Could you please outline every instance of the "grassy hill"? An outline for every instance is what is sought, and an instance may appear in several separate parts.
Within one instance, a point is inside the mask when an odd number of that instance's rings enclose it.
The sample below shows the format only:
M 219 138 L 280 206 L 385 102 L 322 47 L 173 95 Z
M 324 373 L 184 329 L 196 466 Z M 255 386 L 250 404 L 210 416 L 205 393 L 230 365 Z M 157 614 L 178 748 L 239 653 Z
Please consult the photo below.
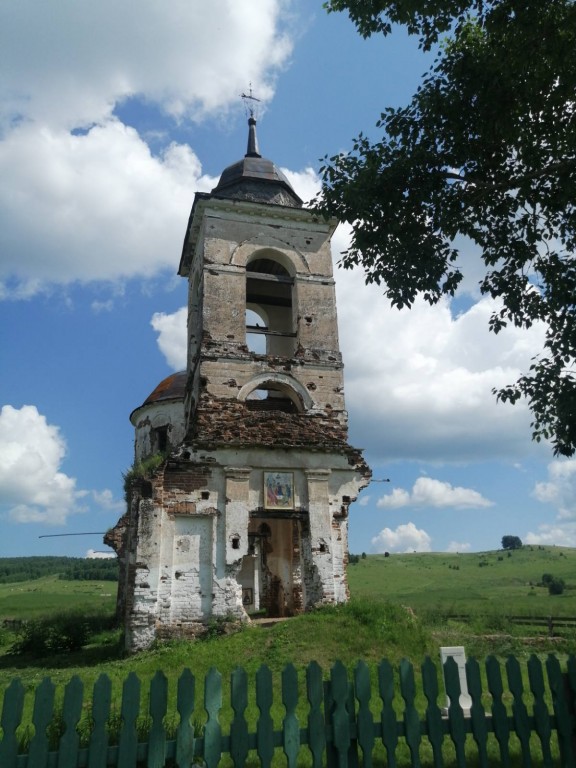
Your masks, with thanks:
M 409 607 L 418 615 L 428 621 L 439 615 L 457 614 L 522 615 L 548 617 L 576 616 L 576 549 L 557 547 L 527 546 L 511 552 L 496 551 L 460 554 L 434 553 L 395 554 L 390 556 L 370 555 L 348 568 L 348 576 L 352 598 L 385 601 Z M 63 580 L 60 575 L 73 559 L 67 558 L 53 558 L 51 575 L 0 584 L 0 619 L 28 619 L 63 610 L 82 608 L 114 610 L 117 583 L 109 581 Z M 0 559 L 0 571 L 4 562 L 9 562 L 13 573 L 35 573 L 35 560 L 40 560 L 45 568 L 47 558 Z M 541 583 L 545 572 L 566 581 L 565 594 L 552 597 Z M 74 568 L 85 567 L 74 559 Z
M 509 553 L 500 551 L 468 554 L 426 553 L 385 556 L 375 555 L 362 558 L 348 570 L 352 600 L 349 606 L 302 616 L 264 631 L 256 627 L 247 647 L 261 660 L 268 659 L 271 643 L 275 657 L 324 660 L 381 657 L 383 653 L 400 658 L 404 655 L 434 653 L 439 645 L 467 644 L 478 657 L 494 650 L 503 653 L 520 648 L 527 637 L 542 650 L 576 648 L 573 630 L 559 630 L 557 638 L 547 638 L 547 629 L 540 627 L 520 627 L 509 623 L 509 616 L 549 617 L 576 617 L 576 550 L 556 547 L 526 547 Z M 17 583 L 0 584 L 0 623 L 5 619 L 35 619 L 67 610 L 97 611 L 112 615 L 115 603 L 116 584 L 112 582 L 64 581 L 54 575 Z M 119 657 L 113 638 L 82 651 L 81 657 L 96 663 Z M 565 579 L 567 587 L 563 595 L 551 596 L 541 582 L 544 572 Z M 0 637 L 0 652 L 6 651 L 13 639 L 5 629 Z M 82 664 L 72 653 L 64 664 Z M 14 666 L 16 659 L 3 658 L 3 667 Z M 218 641 L 231 644 L 244 642 L 230 637 Z M 203 642 L 195 651 L 196 658 L 203 653 Z M 214 633 L 227 628 L 225 624 L 214 628 Z M 290 652 L 286 655 L 278 653 L 284 647 Z M 467 615 L 467 620 L 452 617 Z
M 115 610 L 117 582 L 107 581 L 63 580 L 54 574 L 36 579 L 4 584 L 0 584 L 0 624 L 7 619 L 31 619 L 63 611 L 88 609 L 105 610 L 111 613 Z
M 527 546 L 519 550 L 458 554 L 436 553 L 419 553 L 389 556 L 377 555 L 369 556 L 348 568 L 351 595 L 357 597 L 385 599 L 408 606 L 418 613 L 500 614 L 538 616 L 576 616 L 576 549 L 559 547 Z M 550 596 L 546 587 L 540 585 L 544 573 L 565 579 L 566 589 L 563 595 Z

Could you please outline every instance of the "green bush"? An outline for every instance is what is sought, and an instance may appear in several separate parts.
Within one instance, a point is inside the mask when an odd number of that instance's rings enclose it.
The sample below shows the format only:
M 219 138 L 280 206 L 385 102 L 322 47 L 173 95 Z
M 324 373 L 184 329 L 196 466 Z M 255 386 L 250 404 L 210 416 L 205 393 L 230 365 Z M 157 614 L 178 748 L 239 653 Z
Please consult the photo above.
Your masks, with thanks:
M 522 549 L 522 543 L 521 539 L 517 536 L 510 535 L 506 535 L 502 537 L 502 542 L 501 542 L 503 550 L 507 550 Z
M 548 584 L 548 591 L 550 595 L 559 595 L 563 593 L 565 588 L 565 581 L 561 578 L 553 577 L 551 581 Z
M 553 576 L 553 574 L 549 573 L 543 573 L 541 581 L 541 585 L 548 588 L 549 595 L 559 595 L 563 593 L 565 588 L 565 581 L 561 578 Z
M 18 639 L 12 646 L 9 652 L 14 655 L 28 655 L 39 658 L 52 654 L 77 651 L 88 643 L 92 635 L 107 629 L 112 629 L 113 620 L 110 616 L 98 613 L 90 614 L 75 612 L 58 613 L 51 616 L 24 622 L 17 633 Z

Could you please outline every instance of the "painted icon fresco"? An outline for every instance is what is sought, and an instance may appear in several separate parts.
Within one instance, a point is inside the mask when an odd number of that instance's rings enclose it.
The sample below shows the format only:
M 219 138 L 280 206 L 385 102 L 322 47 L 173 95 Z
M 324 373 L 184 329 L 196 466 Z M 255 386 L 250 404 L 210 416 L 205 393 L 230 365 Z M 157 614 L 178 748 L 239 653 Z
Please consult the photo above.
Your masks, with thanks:
M 264 485 L 265 509 L 293 509 L 294 503 L 293 480 L 293 473 L 289 472 L 264 472 Z

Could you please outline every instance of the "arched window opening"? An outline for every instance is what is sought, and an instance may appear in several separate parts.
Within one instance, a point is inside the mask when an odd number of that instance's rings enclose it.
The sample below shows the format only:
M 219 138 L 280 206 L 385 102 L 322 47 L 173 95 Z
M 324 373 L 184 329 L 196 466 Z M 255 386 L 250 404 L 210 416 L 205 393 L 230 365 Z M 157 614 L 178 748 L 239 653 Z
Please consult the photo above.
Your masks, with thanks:
M 267 354 L 265 329 L 268 327 L 268 321 L 264 314 L 248 308 L 246 310 L 246 343 L 250 352 L 263 355 Z
M 249 410 L 256 411 L 267 411 L 274 410 L 289 413 L 298 413 L 302 411 L 302 406 L 296 393 L 291 390 L 287 387 L 275 382 L 266 382 L 253 390 L 247 397 L 245 402 Z
M 252 324 L 247 317 L 247 343 L 250 350 L 254 351 L 248 342 L 248 336 L 262 335 L 265 340 L 265 350 L 263 354 L 285 357 L 290 357 L 294 354 L 296 338 L 292 296 L 294 280 L 286 268 L 278 261 L 265 255 L 249 262 L 246 268 L 246 308 L 267 321 L 263 327 L 257 322 Z
M 164 425 L 152 429 L 152 453 L 165 453 L 168 448 L 168 425 Z

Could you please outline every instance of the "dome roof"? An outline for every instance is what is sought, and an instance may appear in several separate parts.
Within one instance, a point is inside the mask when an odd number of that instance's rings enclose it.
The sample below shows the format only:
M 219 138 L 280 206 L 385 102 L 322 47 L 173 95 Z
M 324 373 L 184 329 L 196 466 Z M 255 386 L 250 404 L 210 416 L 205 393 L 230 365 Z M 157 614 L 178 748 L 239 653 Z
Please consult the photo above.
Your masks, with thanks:
M 150 395 L 145 400 L 141 407 L 162 401 L 179 399 L 180 400 L 184 399 L 187 377 L 187 371 L 182 371 L 169 376 L 159 383 Z
M 219 197 L 238 199 L 295 207 L 302 207 L 302 200 L 295 192 L 285 176 L 272 161 L 262 157 L 259 152 L 256 134 L 256 120 L 251 116 L 248 122 L 249 128 L 248 146 L 246 154 L 243 159 L 225 168 L 216 187 L 212 191 L 212 195 Z

